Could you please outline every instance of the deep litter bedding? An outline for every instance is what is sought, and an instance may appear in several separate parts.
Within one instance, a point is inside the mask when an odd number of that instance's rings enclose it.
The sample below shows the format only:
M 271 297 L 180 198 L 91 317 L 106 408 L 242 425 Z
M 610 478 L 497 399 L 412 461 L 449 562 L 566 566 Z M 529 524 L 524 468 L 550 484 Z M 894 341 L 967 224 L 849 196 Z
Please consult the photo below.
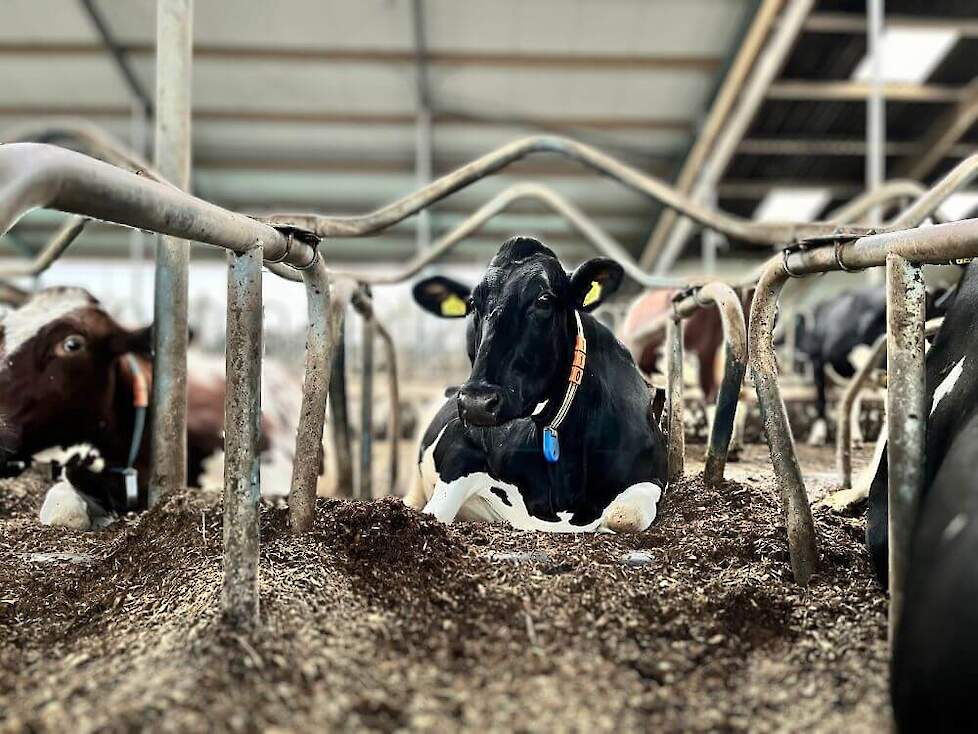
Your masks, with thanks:
M 40 527 L 35 520 L 41 484 L 30 476 L 0 483 L 0 730 L 94 731 L 165 730 L 389 730 L 409 728 L 449 730 L 878 730 L 887 726 L 885 599 L 873 582 L 862 545 L 863 521 L 816 512 L 822 562 L 820 574 L 805 591 L 792 584 L 772 476 L 752 447 L 753 459 L 735 468 L 740 481 L 709 491 L 696 476 L 669 491 L 653 529 L 641 536 L 550 536 L 481 525 L 442 526 L 388 498 L 371 503 L 319 500 L 315 533 L 302 539 L 289 536 L 282 510 L 262 510 L 261 596 L 263 627 L 252 634 L 234 634 L 219 624 L 221 521 L 217 496 L 181 493 L 149 513 L 90 534 Z M 827 467 L 831 450 L 822 449 L 820 463 Z

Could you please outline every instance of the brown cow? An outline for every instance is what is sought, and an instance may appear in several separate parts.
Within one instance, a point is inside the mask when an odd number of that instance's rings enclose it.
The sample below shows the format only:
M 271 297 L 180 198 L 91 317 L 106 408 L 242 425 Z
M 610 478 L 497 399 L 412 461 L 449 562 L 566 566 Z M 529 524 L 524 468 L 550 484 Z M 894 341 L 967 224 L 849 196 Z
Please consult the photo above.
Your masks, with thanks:
M 81 528 L 90 527 L 121 509 L 108 491 L 100 489 L 110 478 L 90 476 L 98 466 L 125 467 L 134 438 L 139 394 L 148 389 L 152 376 L 150 327 L 132 330 L 118 324 L 92 295 L 81 289 L 58 287 L 41 291 L 4 316 L 0 324 L 0 462 L 25 461 L 44 449 L 89 444 L 100 459 L 71 462 L 65 478 L 52 489 L 42 510 L 42 522 Z M 188 485 L 197 485 L 214 457 L 222 454 L 224 389 L 223 360 L 190 353 L 188 361 Z M 264 489 L 286 494 L 301 393 L 281 373 L 266 368 L 263 383 L 262 441 Z M 151 420 L 147 419 L 134 463 L 143 499 L 148 471 Z

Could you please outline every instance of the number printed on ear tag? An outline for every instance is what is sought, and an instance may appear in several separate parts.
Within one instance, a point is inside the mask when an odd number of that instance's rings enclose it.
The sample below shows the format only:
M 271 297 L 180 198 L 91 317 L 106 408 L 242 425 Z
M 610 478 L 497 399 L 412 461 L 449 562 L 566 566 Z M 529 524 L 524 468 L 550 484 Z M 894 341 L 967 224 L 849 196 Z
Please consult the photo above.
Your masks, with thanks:
M 465 301 L 456 294 L 451 294 L 441 301 L 440 308 L 442 316 L 447 317 L 458 317 L 465 316 L 467 311 L 467 305 Z

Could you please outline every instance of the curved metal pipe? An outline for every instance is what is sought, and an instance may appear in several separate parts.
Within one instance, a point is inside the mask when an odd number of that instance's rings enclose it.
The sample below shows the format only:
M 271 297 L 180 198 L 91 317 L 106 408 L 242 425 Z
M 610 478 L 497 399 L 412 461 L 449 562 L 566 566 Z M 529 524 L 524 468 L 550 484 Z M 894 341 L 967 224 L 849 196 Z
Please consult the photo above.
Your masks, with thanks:
M 873 343 L 869 358 L 848 383 L 837 411 L 836 448 L 836 462 L 842 489 L 852 488 L 852 428 L 857 418 L 855 414 L 859 395 L 865 387 L 873 370 L 879 367 L 886 352 L 886 336 L 884 333 Z M 930 337 L 937 333 L 944 318 L 934 318 L 925 323 L 925 336 Z
M 563 137 L 543 135 L 531 137 L 509 143 L 463 166 L 420 189 L 390 204 L 365 215 L 340 217 L 320 215 L 283 213 L 264 217 L 263 221 L 275 224 L 292 224 L 314 232 L 323 237 L 358 237 L 372 234 L 391 226 L 444 198 L 454 192 L 531 154 L 552 153 L 564 156 L 613 179 L 632 190 L 662 203 L 700 224 L 742 241 L 760 245 L 773 245 L 837 233 L 841 229 L 832 222 L 801 223 L 781 222 L 756 222 L 702 205 L 688 196 L 680 193 L 659 179 L 647 175 L 590 146 Z M 864 227 L 844 228 L 847 233 L 857 235 L 871 231 Z
M 513 185 L 499 193 L 444 235 L 429 248 L 417 254 L 397 270 L 390 273 L 374 273 L 336 270 L 334 274 L 338 277 L 349 277 L 359 282 L 374 285 L 400 283 L 418 274 L 426 267 L 443 257 L 465 239 L 473 234 L 488 221 L 519 200 L 527 199 L 539 201 L 561 216 L 601 254 L 617 261 L 623 266 L 627 275 L 645 288 L 683 288 L 689 285 L 689 280 L 652 275 L 643 271 L 623 246 L 570 201 L 546 185 L 530 182 L 522 182 Z
M 390 408 L 388 418 L 388 432 L 390 445 L 389 478 L 389 492 L 394 493 L 397 484 L 400 440 L 401 439 L 399 386 L 396 347 L 392 336 L 379 320 L 374 319 L 375 330 L 385 347 L 388 369 L 388 387 Z
M 202 200 L 167 184 L 128 172 L 112 165 L 66 149 L 44 144 L 18 143 L 0 146 L 0 234 L 6 233 L 22 216 L 32 209 L 45 207 L 216 246 L 238 252 L 247 251 L 259 242 L 263 245 L 264 257 L 275 260 L 285 257 L 288 264 L 303 268 L 312 261 L 315 249 L 301 242 L 290 243 L 286 235 L 273 227 Z
M 723 378 L 717 395 L 715 413 L 705 459 L 704 478 L 708 486 L 715 487 L 722 482 L 729 448 L 733 432 L 735 416 L 747 363 L 747 343 L 746 326 L 740 299 L 731 287 L 719 282 L 711 282 L 697 291 L 696 298 L 703 307 L 716 306 L 720 315 L 725 345 L 725 360 Z
M 335 341 L 330 316 L 330 277 L 320 257 L 313 266 L 302 271 L 306 289 L 308 317 L 305 364 L 300 417 L 296 436 L 289 504 L 291 531 L 296 534 L 308 532 L 313 525 L 318 477 L 323 463 L 323 435 Z
M 794 442 L 785 406 L 779 391 L 777 364 L 772 334 L 778 306 L 778 299 L 788 276 L 780 266 L 780 258 L 774 258 L 764 272 L 757 285 L 748 322 L 749 336 L 749 361 L 756 390 L 763 424 L 768 438 L 769 449 L 777 486 L 781 496 L 785 515 L 790 558 L 795 581 L 803 586 L 807 584 L 817 565 L 816 535 L 808 498 L 795 451 Z
M 41 251 L 29 262 L 4 265 L 0 264 L 0 278 L 23 277 L 32 277 L 37 276 L 45 272 L 79 236 L 90 220 L 84 217 L 72 216 L 65 221 L 45 248 Z
M 837 409 L 836 424 L 836 463 L 842 489 L 852 488 L 852 465 L 851 461 L 852 447 L 852 423 L 856 418 L 853 414 L 858 396 L 866 385 L 873 370 L 878 367 L 886 351 L 886 334 L 884 333 L 874 343 L 868 360 L 849 382 Z

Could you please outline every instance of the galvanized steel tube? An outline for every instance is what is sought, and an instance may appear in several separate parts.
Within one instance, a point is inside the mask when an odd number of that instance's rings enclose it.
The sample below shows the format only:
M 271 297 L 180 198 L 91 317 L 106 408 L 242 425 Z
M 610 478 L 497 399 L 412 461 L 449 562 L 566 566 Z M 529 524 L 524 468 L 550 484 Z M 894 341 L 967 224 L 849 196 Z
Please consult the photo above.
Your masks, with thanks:
M 740 299 L 731 287 L 723 283 L 713 282 L 696 291 L 696 298 L 704 305 L 715 304 L 720 313 L 725 345 L 725 361 L 723 377 L 716 400 L 716 407 L 705 460 L 704 478 L 708 486 L 718 486 L 722 481 L 728 452 L 734 428 L 734 421 L 747 363 L 747 343 L 746 326 Z
M 341 496 L 351 496 L 353 491 L 353 469 L 346 373 L 346 341 L 345 336 L 346 324 L 342 312 L 339 319 L 332 319 L 335 336 L 335 344 L 329 393 L 329 401 L 332 441 L 336 464 L 336 491 Z
M 884 334 L 874 342 L 870 356 L 865 365 L 860 368 L 849 382 L 837 409 L 836 428 L 836 461 L 841 487 L 846 490 L 852 487 L 852 423 L 857 417 L 852 415 L 858 396 L 867 383 L 872 372 L 880 363 L 886 350 L 886 335 Z
M 199 199 L 168 184 L 152 180 L 82 154 L 51 145 L 30 143 L 0 145 L 0 234 L 6 233 L 27 211 L 43 207 L 221 247 L 239 252 L 246 251 L 260 241 L 264 247 L 264 256 L 270 260 L 279 260 L 289 251 L 284 263 L 301 267 L 312 261 L 313 248 L 297 240 L 290 245 L 288 237 L 274 227 Z
M 149 483 L 149 504 L 154 505 L 161 495 L 185 486 L 187 481 L 187 401 L 188 291 L 189 243 L 161 235 L 157 244 L 154 298 L 154 367 L 151 408 L 151 463 Z M 188 189 L 190 176 L 191 138 L 191 98 L 192 26 L 193 9 L 192 0 L 157 0 L 156 116 L 155 147 L 156 166 L 163 177 L 182 189 Z
M 923 487 L 926 461 L 925 442 L 927 416 L 924 347 L 925 287 L 919 266 L 896 254 L 889 254 L 886 259 L 887 319 L 887 361 L 888 379 L 887 402 L 888 437 L 887 441 L 888 477 L 889 590 L 890 594 L 889 620 L 890 640 L 894 639 L 902 610 L 906 574 L 910 556 L 910 547 L 920 494 Z
M 258 557 L 259 545 L 258 506 L 260 494 L 259 452 L 261 429 L 260 391 L 262 348 L 262 300 L 261 277 L 262 250 L 259 245 L 243 253 L 229 253 L 226 346 L 225 450 L 224 480 L 223 563 L 222 614 L 227 623 L 237 627 L 250 627 L 258 623 Z
M 836 460 L 842 489 L 852 488 L 852 428 L 858 417 L 855 413 L 859 394 L 864 388 L 872 371 L 879 367 L 886 352 L 886 333 L 874 343 L 868 360 L 856 373 L 847 386 L 838 409 L 837 422 L 837 431 Z M 943 318 L 934 318 L 925 323 L 925 338 L 936 334 L 943 322 Z
M 374 325 L 377 333 L 385 347 L 385 353 L 387 364 L 389 406 L 388 425 L 388 438 L 390 446 L 390 453 L 388 477 L 389 484 L 388 493 L 394 494 L 397 484 L 401 426 L 400 425 L 400 405 L 396 346 L 390 333 L 380 322 L 374 319 Z
M 330 278 L 320 257 L 310 267 L 302 271 L 306 290 L 308 318 L 305 364 L 301 410 L 296 439 L 293 469 L 289 499 L 290 525 L 293 534 L 308 532 L 313 526 L 318 477 L 323 463 L 323 435 L 335 342 L 330 322 Z
M 357 497 L 362 500 L 369 500 L 373 498 L 372 479 L 373 399 L 374 356 L 374 341 L 375 337 L 374 320 L 368 313 L 361 313 L 361 367 L 362 371 L 360 404 L 361 408 L 361 425 L 359 473 L 357 491 Z
M 667 462 L 668 482 L 672 483 L 681 479 L 684 471 L 685 448 L 683 358 L 683 324 L 681 318 L 675 317 L 668 320 L 666 341 L 667 345 L 667 429 Z
M 37 276 L 45 272 L 53 263 L 57 261 L 66 249 L 76 240 L 90 220 L 83 217 L 72 216 L 65 221 L 45 248 L 40 252 L 28 263 L 23 264 L 17 263 L 4 266 L 0 264 L 0 277 L 5 278 L 31 276 Z
M 757 285 L 748 322 L 749 334 L 749 359 L 763 423 L 767 436 L 771 460 L 785 515 L 789 550 L 794 578 L 797 583 L 805 586 L 816 569 L 817 561 L 816 535 L 810 507 L 795 449 L 787 413 L 779 390 L 776 355 L 772 336 L 780 294 L 788 276 L 775 260 L 764 272 Z

